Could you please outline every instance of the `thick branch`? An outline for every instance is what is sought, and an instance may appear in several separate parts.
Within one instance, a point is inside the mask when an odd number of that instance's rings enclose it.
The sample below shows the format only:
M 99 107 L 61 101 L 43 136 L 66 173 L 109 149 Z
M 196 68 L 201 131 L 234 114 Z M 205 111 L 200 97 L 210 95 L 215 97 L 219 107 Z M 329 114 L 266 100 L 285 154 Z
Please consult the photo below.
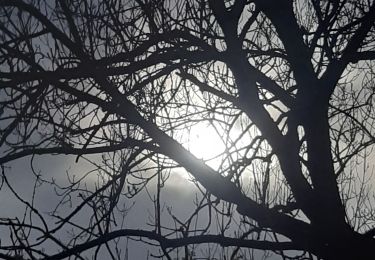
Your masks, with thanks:
M 166 238 L 152 231 L 129 229 L 122 229 L 124 230 L 119 230 L 108 233 L 98 238 L 75 246 L 65 251 L 45 258 L 42 260 L 57 260 L 66 258 L 72 255 L 81 253 L 89 249 L 105 243 L 116 238 L 123 237 L 138 237 L 145 238 L 159 242 L 163 248 L 175 248 L 193 244 L 212 243 L 217 243 L 224 247 L 233 246 L 238 246 L 248 248 L 277 251 L 282 250 L 303 250 L 292 242 L 277 242 L 265 241 L 249 240 L 227 237 L 220 235 L 201 235 L 182 238 L 172 239 Z
M 39 148 L 27 149 L 15 153 L 11 153 L 0 158 L 0 165 L 11 161 L 31 155 L 56 154 L 79 155 L 96 154 L 101 153 L 112 152 L 120 150 L 127 148 L 139 147 L 144 148 L 151 151 L 159 152 L 160 149 L 156 146 L 150 143 L 140 141 L 133 139 L 129 138 L 119 144 L 113 144 L 109 146 L 103 146 L 84 148 L 76 148 L 68 146 L 56 147 Z

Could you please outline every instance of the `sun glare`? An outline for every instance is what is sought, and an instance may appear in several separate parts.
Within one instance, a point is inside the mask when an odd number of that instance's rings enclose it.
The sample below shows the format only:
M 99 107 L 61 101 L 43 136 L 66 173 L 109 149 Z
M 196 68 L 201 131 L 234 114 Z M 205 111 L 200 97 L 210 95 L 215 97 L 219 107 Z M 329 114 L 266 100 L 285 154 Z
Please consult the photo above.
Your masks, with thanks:
M 197 158 L 205 160 L 209 160 L 209 164 L 212 166 L 217 166 L 218 162 L 217 155 L 221 154 L 225 150 L 225 146 L 219 135 L 212 126 L 204 123 L 200 123 L 191 128 L 189 136 L 188 144 L 188 148 Z

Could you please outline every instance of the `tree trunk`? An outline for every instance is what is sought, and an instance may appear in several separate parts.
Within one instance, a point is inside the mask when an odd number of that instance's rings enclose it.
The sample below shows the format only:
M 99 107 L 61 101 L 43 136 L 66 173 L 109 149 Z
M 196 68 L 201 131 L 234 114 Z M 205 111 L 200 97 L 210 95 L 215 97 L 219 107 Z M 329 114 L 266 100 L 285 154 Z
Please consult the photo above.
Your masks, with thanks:
M 326 260 L 364 260 L 368 259 L 370 260 L 375 259 L 375 243 L 374 239 L 357 233 L 353 231 L 349 231 L 332 234 L 330 237 L 329 241 L 318 250 L 322 252 L 318 256 Z

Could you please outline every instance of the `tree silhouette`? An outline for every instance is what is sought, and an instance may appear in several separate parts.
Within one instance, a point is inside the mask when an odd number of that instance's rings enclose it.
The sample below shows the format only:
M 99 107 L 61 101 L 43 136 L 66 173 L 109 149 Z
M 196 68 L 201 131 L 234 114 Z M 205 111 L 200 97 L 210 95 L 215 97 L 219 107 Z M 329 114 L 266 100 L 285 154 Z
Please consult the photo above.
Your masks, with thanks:
M 279 255 L 283 259 L 372 259 L 375 255 L 374 203 L 372 150 L 375 139 L 374 118 L 375 3 L 371 1 L 267 0 L 185 0 L 85 1 L 63 0 L 0 0 L 0 136 L 2 176 L 2 188 L 26 207 L 23 217 L 2 217 L 0 223 L 3 234 L 0 255 L 2 259 L 83 259 L 87 257 L 125 259 L 128 238 L 160 246 L 160 257 L 192 259 L 214 245 L 219 250 L 208 255 L 224 259 L 250 258 L 252 248 Z M 25 198 L 10 180 L 9 166 L 29 157 L 35 178 L 33 194 L 37 194 L 41 186 L 53 187 L 59 200 L 54 210 L 43 212 L 38 208 L 44 200 L 35 196 Z M 165 200 L 181 199 L 164 195 L 177 175 L 184 176 L 185 185 L 191 185 L 195 209 L 181 217 Z M 42 155 L 65 155 L 71 167 L 78 169 L 74 177 L 69 171 L 65 185 L 33 167 Z M 214 158 L 198 157 L 190 150 L 191 131 L 203 131 L 206 126 L 224 147 Z M 153 207 L 136 214 L 149 214 L 149 221 L 142 227 L 127 226 L 127 216 L 140 194 L 148 194 Z M 181 207 L 189 202 L 180 200 Z

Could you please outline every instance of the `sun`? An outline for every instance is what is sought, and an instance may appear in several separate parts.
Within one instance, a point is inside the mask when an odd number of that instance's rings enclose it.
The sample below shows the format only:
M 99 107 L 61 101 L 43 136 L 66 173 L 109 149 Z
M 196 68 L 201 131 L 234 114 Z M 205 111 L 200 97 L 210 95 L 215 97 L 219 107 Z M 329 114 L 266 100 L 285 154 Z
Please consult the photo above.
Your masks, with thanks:
M 193 154 L 198 158 L 206 161 L 207 160 L 210 165 L 217 166 L 214 164 L 218 164 L 218 160 L 217 156 L 223 153 L 225 149 L 225 145 L 224 142 L 217 131 L 215 130 L 213 126 L 207 123 L 198 123 L 191 128 L 189 134 L 188 140 L 187 142 L 189 151 Z

